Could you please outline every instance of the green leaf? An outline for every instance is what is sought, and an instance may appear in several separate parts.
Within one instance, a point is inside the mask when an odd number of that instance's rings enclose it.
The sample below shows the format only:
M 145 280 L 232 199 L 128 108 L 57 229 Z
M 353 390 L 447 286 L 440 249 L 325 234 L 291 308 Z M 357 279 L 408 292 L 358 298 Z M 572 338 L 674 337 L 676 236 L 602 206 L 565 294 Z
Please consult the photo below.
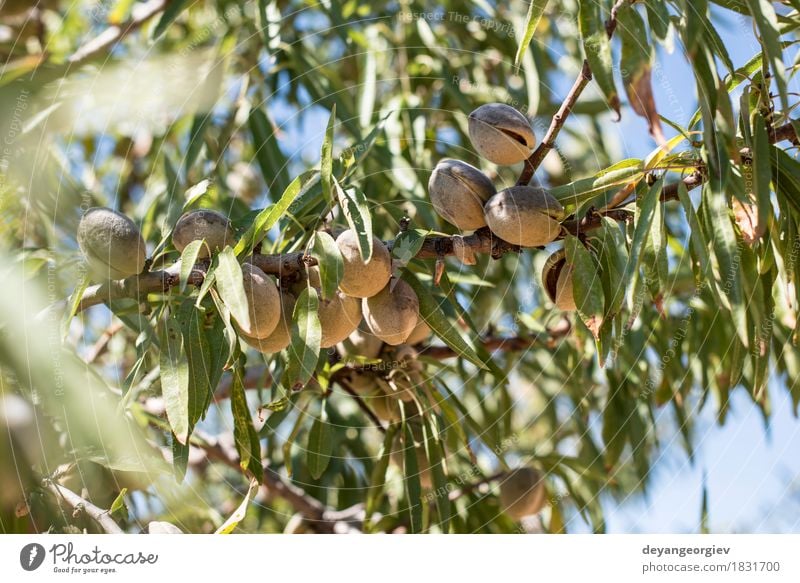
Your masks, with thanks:
M 580 179 L 570 183 L 553 188 L 550 192 L 553 197 L 564 205 L 577 205 L 594 199 L 597 195 L 627 184 L 636 183 L 644 177 L 644 164 L 642 160 L 636 159 L 626 159 L 607 168 L 591 177 Z
M 184 157 L 184 169 L 188 172 L 194 164 L 203 148 L 205 144 L 204 139 L 204 135 L 207 127 L 211 119 L 211 114 L 202 113 L 195 116 L 189 134 L 189 138 L 186 153 Z
M 770 64 L 780 96 L 783 110 L 788 112 L 789 107 L 786 73 L 786 66 L 783 61 L 783 50 L 780 38 L 777 16 L 772 4 L 767 0 L 745 0 L 758 29 L 763 50 Z
M 62 342 L 65 340 L 69 332 L 70 324 L 77 311 L 84 293 L 88 287 L 90 280 L 90 275 L 88 270 L 82 272 L 75 288 L 69 298 L 66 309 L 62 318 L 60 330 Z
M 315 419 L 309 432 L 306 452 L 307 466 L 312 477 L 316 480 L 320 478 L 330 463 L 333 446 L 333 431 L 328 419 L 328 403 L 327 399 L 323 399 L 319 418 Z
M 321 285 L 321 300 L 327 300 L 334 297 L 339 284 L 343 276 L 344 266 L 343 259 L 337 245 L 332 237 L 328 233 L 321 231 L 314 232 L 313 244 L 311 254 L 317 261 L 320 273 Z
M 582 321 L 597 339 L 603 322 L 605 302 L 602 285 L 602 281 L 598 272 L 598 268 L 592 255 L 577 238 L 568 234 L 564 239 L 567 261 L 572 267 L 573 295 Z
M 441 307 L 439 301 L 430 290 L 426 288 L 412 272 L 407 269 L 403 271 L 402 278 L 413 288 L 419 299 L 420 311 L 420 318 L 426 322 L 436 336 L 456 352 L 458 356 L 466 359 L 470 362 L 482 369 L 487 369 L 486 365 L 480 358 L 471 344 L 462 336 L 460 331 L 450 322 Z
M 630 413 L 630 409 L 626 401 L 631 398 L 627 393 L 625 384 L 617 383 L 612 374 L 608 378 L 609 394 L 603 412 L 602 438 L 605 444 L 604 460 L 607 468 L 613 468 L 619 460 L 627 441 L 627 430 Z
M 319 303 L 316 290 L 310 287 L 302 291 L 297 299 L 294 310 L 292 329 L 292 341 L 288 351 L 288 361 L 285 374 L 286 386 L 291 390 L 300 390 L 308 383 L 315 371 L 320 351 L 321 331 L 318 313 Z
M 771 147 L 765 121 L 761 113 L 756 113 L 753 120 L 752 177 L 752 186 L 758 212 L 759 229 L 765 232 L 769 229 L 769 225 L 772 215 L 770 184 L 771 180 Z
M 640 268 L 643 249 L 650 230 L 655 210 L 655 206 L 659 204 L 663 183 L 663 177 L 651 186 L 637 207 L 637 215 L 635 221 L 635 228 L 633 237 L 630 248 L 630 257 L 625 274 L 625 281 L 631 281 Z
M 177 319 L 169 317 L 160 328 L 160 373 L 162 393 L 164 400 L 167 417 L 174 434 L 181 444 L 186 444 L 189 433 L 189 369 L 181 329 Z
M 634 6 L 626 6 L 618 12 L 618 24 L 617 28 L 622 41 L 622 47 L 620 65 L 623 83 L 630 104 L 635 113 L 647 120 L 651 136 L 660 144 L 664 143 L 665 139 L 656 106 L 652 88 L 651 74 L 654 51 L 648 38 L 644 21 Z
M 708 282 L 712 287 L 714 283 L 711 262 L 706 243 L 703 237 L 703 231 L 689 196 L 686 186 L 681 182 L 678 186 L 678 194 L 680 202 L 684 210 L 689 228 L 690 241 L 698 267 L 702 275 L 702 282 Z
M 387 428 L 382 446 L 378 454 L 378 461 L 374 466 L 371 474 L 370 481 L 365 504 L 365 519 L 364 523 L 365 531 L 371 527 L 370 519 L 376 510 L 385 486 L 386 478 L 386 474 L 390 461 L 394 439 L 400 426 L 396 424 L 392 424 Z
M 609 284 L 604 290 L 606 305 L 604 317 L 607 319 L 614 316 L 621 310 L 626 290 L 626 282 L 624 275 L 628 258 L 626 243 L 624 236 L 617 223 L 608 217 L 603 216 L 601 227 L 594 236 L 599 240 L 598 246 L 604 281 Z
M 270 193 L 286 191 L 290 186 L 288 171 L 288 161 L 281 151 L 277 141 L 277 135 L 272 122 L 264 112 L 257 108 L 253 108 L 250 112 L 248 123 L 255 147 L 255 155 L 264 180 L 269 187 Z
M 183 482 L 188 468 L 188 461 L 190 450 L 189 440 L 184 444 L 180 443 L 173 432 L 170 434 L 171 440 L 172 460 L 173 474 L 175 481 L 179 484 Z
M 222 300 L 240 327 L 246 330 L 250 329 L 250 320 L 248 302 L 244 287 L 243 277 L 241 267 L 231 246 L 226 246 L 218 256 L 218 263 L 215 273 L 215 279 L 216 287 Z
M 591 69 L 593 76 L 604 95 L 609 105 L 619 116 L 620 112 L 620 103 L 613 75 L 613 67 L 611 45 L 605 27 L 605 21 L 601 9 L 601 4 L 595 0 L 580 0 L 579 7 L 579 27 L 586 57 Z
M 426 442 L 426 449 L 428 457 L 430 461 L 430 469 L 432 476 L 435 496 L 434 499 L 439 516 L 439 523 L 442 533 L 446 534 L 449 532 L 451 516 L 451 506 L 446 475 L 445 476 L 443 462 L 444 458 L 443 445 L 440 438 L 437 434 L 437 430 L 434 422 L 435 418 L 432 416 L 428 418 L 431 437 Z
M 172 0 L 171 2 L 167 2 L 166 7 L 157 24 L 153 30 L 151 37 L 154 40 L 158 39 L 175 20 L 180 14 L 186 5 L 186 0 Z
M 744 294 L 742 288 L 741 258 L 736 236 L 731 219 L 729 207 L 724 193 L 714 191 L 709 183 L 704 183 L 703 188 L 703 207 L 707 215 L 707 224 L 711 225 L 711 231 L 712 242 L 719 265 L 721 287 L 728 299 L 735 329 L 744 347 L 749 347 L 749 337 L 747 325 L 747 318 Z
M 321 150 L 320 176 L 321 180 L 323 196 L 329 204 L 333 202 L 332 181 L 333 163 L 332 152 L 333 148 L 334 128 L 336 112 L 335 103 L 332 108 Z
M 403 448 L 403 467 L 405 487 L 407 499 L 409 505 L 410 521 L 410 533 L 414 534 L 422 532 L 423 528 L 422 521 L 422 493 L 420 481 L 420 470 L 417 457 L 417 449 L 409 425 L 405 424 L 404 438 L 402 442 Z
M 204 240 L 193 240 L 184 249 L 181 255 L 180 280 L 180 285 L 179 289 L 182 294 L 188 285 L 189 279 L 202 247 L 205 243 Z
M 343 189 L 334 176 L 333 181 L 341 208 L 349 226 L 357 235 L 357 240 L 361 256 L 364 262 L 368 262 L 372 258 L 373 248 L 372 220 L 367 201 L 363 193 L 353 188 Z
M 525 53 L 531 42 L 540 20 L 547 6 L 548 0 L 531 0 L 526 17 L 524 27 L 524 31 L 519 43 L 515 58 L 515 66 L 519 66 Z
M 261 448 L 258 434 L 255 430 L 246 397 L 244 385 L 244 357 L 240 355 L 236 359 L 232 372 L 231 407 L 234 424 L 234 440 L 240 459 L 240 465 L 243 470 L 247 470 L 256 480 L 261 481 L 263 469 L 261 463 Z
M 311 187 L 319 177 L 319 172 L 312 170 L 304 173 L 293 180 L 287 187 L 277 203 L 264 209 L 257 215 L 252 224 L 237 243 L 234 249 L 236 256 L 245 256 L 251 254 L 255 246 L 265 237 L 268 232 L 286 212 L 288 208 L 295 199 Z
M 211 374 L 211 366 L 212 360 L 210 343 L 205 328 L 205 314 L 195 306 L 192 299 L 188 298 L 182 304 L 177 315 L 182 331 L 189 372 L 189 394 L 188 403 L 190 432 L 198 421 L 205 415 L 207 407 L 211 400 L 213 388 Z
M 417 254 L 424 244 L 427 233 L 417 229 L 412 229 L 401 232 L 395 239 L 392 248 L 392 255 L 395 259 L 394 264 L 399 269 L 405 267 Z
M 123 487 L 118 495 L 112 503 L 109 508 L 109 514 L 113 514 L 122 510 L 125 509 L 125 496 L 127 495 L 128 489 Z

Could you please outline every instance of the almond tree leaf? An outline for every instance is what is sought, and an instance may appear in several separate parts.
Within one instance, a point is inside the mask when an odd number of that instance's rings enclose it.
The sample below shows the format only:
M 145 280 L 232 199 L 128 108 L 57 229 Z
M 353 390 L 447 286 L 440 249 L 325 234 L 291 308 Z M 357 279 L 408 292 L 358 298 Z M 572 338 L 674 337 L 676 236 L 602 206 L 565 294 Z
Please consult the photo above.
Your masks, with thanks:
M 178 484 L 182 483 L 185 477 L 188 466 L 188 461 L 190 449 L 189 443 L 181 444 L 173 433 L 170 433 L 171 441 L 173 476 Z
M 319 172 L 315 170 L 310 170 L 297 177 L 287 186 L 278 202 L 263 209 L 255 218 L 253 222 L 234 248 L 236 256 L 246 256 L 251 254 L 256 244 L 262 241 L 268 232 L 286 212 L 293 201 L 312 187 L 319 178 Z
M 180 280 L 180 292 L 183 293 L 188 285 L 189 279 L 202 247 L 205 243 L 205 241 L 201 239 L 192 241 L 185 247 L 181 255 Z
M 417 229 L 410 229 L 400 233 L 395 239 L 392 248 L 393 264 L 399 270 L 406 266 L 417 254 L 424 244 L 425 238 L 428 232 Z
M 236 358 L 232 371 L 231 408 L 234 424 L 234 440 L 240 459 L 240 466 L 247 471 L 260 483 L 263 477 L 263 468 L 261 462 L 261 448 L 258 434 L 255 430 L 246 397 L 244 386 L 244 356 L 240 353 Z
M 781 100 L 782 107 L 785 112 L 790 109 L 788 97 L 786 70 L 786 66 L 783 61 L 783 50 L 780 38 L 779 27 L 776 13 L 772 3 L 767 0 L 745 0 L 759 32 L 763 51 L 769 62 L 771 71 L 774 77 Z
M 342 256 L 332 236 L 325 232 L 321 231 L 315 232 L 311 254 L 317 261 L 320 273 L 321 285 L 321 299 L 326 300 L 334 297 L 339 284 L 343 276 L 344 265 Z
M 205 314 L 196 307 L 192 299 L 188 298 L 182 303 L 177 315 L 182 330 L 189 371 L 189 394 L 188 403 L 190 432 L 198 421 L 205 416 L 206 410 L 211 401 L 213 387 L 212 382 L 212 362 L 211 348 L 205 327 Z
M 618 24 L 617 29 L 622 40 L 621 65 L 623 83 L 630 104 L 634 112 L 647 120 L 650 133 L 659 145 L 664 145 L 666 141 L 656 107 L 652 89 L 651 74 L 654 52 L 648 38 L 644 21 L 634 6 L 627 6 L 618 12 Z
M 109 514 L 113 514 L 122 510 L 125 509 L 125 496 L 127 495 L 128 489 L 123 487 L 122 489 L 109 508 Z
M 357 235 L 357 240 L 361 256 L 364 262 L 370 261 L 373 251 L 373 241 L 372 220 L 367 201 L 363 193 L 353 188 L 343 189 L 336 178 L 332 177 L 338 200 L 349 226 Z
M 434 499 L 439 517 L 439 523 L 442 533 L 446 534 L 449 532 L 451 517 L 451 507 L 446 475 L 445 476 L 443 461 L 444 457 L 443 446 L 434 423 L 435 417 L 429 416 L 429 424 L 431 436 L 426 442 L 426 449 L 428 457 L 430 461 L 430 469 L 435 495 Z
M 223 302 L 241 328 L 246 330 L 250 328 L 250 320 L 248 302 L 245 292 L 241 267 L 231 246 L 227 246 L 217 255 L 218 263 L 215 273 L 215 279 L 216 287 Z
M 642 255 L 646 238 L 649 234 L 655 210 L 655 206 L 659 204 L 661 191 L 663 186 L 663 176 L 650 187 L 637 207 L 637 215 L 635 219 L 635 226 L 634 233 L 630 248 L 630 259 L 627 265 L 625 276 L 625 281 L 631 281 L 640 268 Z
M 332 427 L 328 420 L 327 399 L 323 399 L 320 414 L 314 421 L 309 432 L 306 453 L 307 466 L 312 477 L 316 480 L 320 478 L 330 463 L 333 444 L 333 434 Z
M 167 3 L 166 7 L 154 29 L 151 36 L 152 40 L 158 39 L 176 19 L 184 9 L 186 6 L 186 0 L 174 0 Z
M 248 124 L 256 148 L 255 155 L 263 178 L 269 187 L 270 193 L 277 192 L 285 192 L 290 186 L 288 171 L 288 161 L 280 149 L 277 140 L 276 130 L 273 123 L 264 111 L 254 107 L 250 112 Z
M 187 149 L 184 158 L 184 168 L 187 173 L 194 164 L 203 148 L 205 146 L 204 135 L 211 119 L 211 113 L 200 113 L 195 116 L 189 134 Z
M 712 271 L 712 265 L 703 231 L 685 185 L 681 182 L 678 186 L 678 194 L 680 202 L 684 210 L 689 228 L 689 234 L 691 246 L 694 254 L 697 267 L 696 276 L 697 281 L 708 284 L 716 297 L 718 293 Z
M 333 162 L 332 154 L 333 146 L 334 129 L 336 112 L 336 107 L 335 103 L 332 107 L 323 142 L 321 152 L 320 175 L 323 195 L 325 199 L 329 204 L 333 202 L 332 184 Z
M 72 319 L 77 312 L 84 293 L 89 286 L 90 278 L 89 270 L 85 270 L 81 275 L 75 288 L 69 298 L 66 309 L 62 318 L 60 330 L 62 342 L 66 339 Z
M 588 60 L 593 76 L 605 97 L 609 105 L 620 118 L 620 102 L 613 76 L 613 67 L 611 45 L 605 27 L 605 19 L 601 9 L 601 4 L 595 0 L 580 0 L 579 7 L 579 27 L 587 60 Z
M 711 226 L 711 236 L 715 254 L 719 263 L 721 287 L 728 299 L 735 329 L 744 347 L 749 347 L 749 339 L 746 308 L 741 276 L 741 256 L 725 195 L 721 192 L 714 191 L 710 183 L 703 183 L 703 208 L 707 215 L 707 224 Z
M 189 370 L 181 328 L 176 318 L 170 317 L 160 327 L 160 371 L 162 394 L 164 400 L 167 417 L 176 439 L 182 444 L 186 444 L 189 433 Z
M 519 66 L 525 53 L 530 45 L 541 18 L 547 6 L 548 0 L 531 0 L 527 13 L 523 30 L 523 34 L 518 46 L 515 58 L 515 66 Z
M 609 393 L 603 411 L 602 437 L 605 445 L 604 460 L 608 469 L 613 468 L 619 460 L 628 439 L 627 430 L 627 424 L 630 415 L 630 411 L 626 401 L 630 398 L 625 389 L 625 385 L 617 382 L 613 375 L 609 374 L 608 379 Z
M 414 444 L 413 437 L 409 425 L 405 424 L 403 444 L 403 467 L 406 495 L 409 506 L 410 521 L 409 526 L 410 533 L 414 534 L 422 532 L 423 528 L 422 513 L 422 493 L 420 481 L 420 470 L 417 458 L 417 450 Z
M 413 288 L 419 299 L 420 311 L 420 318 L 426 322 L 436 336 L 443 341 L 459 355 L 482 369 L 488 369 L 487 365 L 481 360 L 474 348 L 461 334 L 459 330 L 452 324 L 442 310 L 439 301 L 430 290 L 426 288 L 412 272 L 406 269 L 401 277 Z M 442 298 L 443 302 L 448 300 Z
M 580 317 L 597 340 L 603 322 L 605 303 L 601 278 L 598 272 L 598 268 L 592 255 L 577 238 L 571 235 L 567 235 L 564 241 L 567 258 L 567 262 L 573 266 L 573 293 Z
M 288 361 L 285 373 L 286 385 L 290 390 L 300 390 L 306 385 L 314 373 L 319 358 L 321 337 L 321 331 L 318 313 L 319 303 L 316 290 L 308 286 L 298 297 L 294 309 L 292 328 L 292 341 L 288 351 Z
M 574 181 L 570 183 L 553 188 L 550 192 L 553 197 L 564 205 L 576 206 L 594 199 L 597 195 L 625 185 L 638 183 L 644 176 L 644 161 L 637 159 L 628 159 L 617 163 L 590 177 Z
M 242 502 L 226 521 L 215 531 L 215 534 L 231 534 L 239 524 L 246 516 L 247 509 L 254 493 L 258 490 L 259 484 L 258 480 L 252 479 L 247 492 Z
M 770 219 L 773 215 L 772 211 L 770 185 L 771 181 L 771 170 L 770 143 L 765 121 L 761 113 L 756 113 L 753 120 L 753 145 L 752 154 L 753 158 L 752 171 L 753 193 L 755 198 L 759 221 L 757 233 L 760 238 L 769 228 Z
M 359 122 L 362 128 L 366 128 L 370 124 L 374 111 L 377 92 L 377 54 L 380 50 L 376 42 L 379 38 L 379 34 L 375 28 L 369 28 L 367 32 L 368 38 L 368 45 L 365 49 L 361 65 L 361 71 L 363 71 L 360 84 L 361 90 L 358 96 L 358 112 Z
M 624 275 L 628 259 L 626 243 L 624 235 L 618 224 L 607 216 L 602 217 L 601 228 L 592 236 L 598 240 L 597 248 L 601 263 L 603 279 L 607 286 L 603 288 L 606 302 L 605 319 L 613 318 L 621 309 L 625 297 L 627 280 L 625 280 Z
M 384 438 L 383 444 L 378 454 L 378 460 L 375 464 L 370 478 L 370 482 L 365 503 L 365 517 L 364 526 L 366 532 L 371 526 L 370 518 L 376 511 L 382 495 L 386 481 L 386 474 L 390 461 L 394 440 L 400 426 L 397 424 L 391 424 L 387 429 Z
M 669 31 L 670 33 L 671 21 L 669 11 L 666 3 L 661 0 L 644 0 L 648 17 L 648 23 L 654 37 L 663 44 L 667 44 L 668 39 L 670 39 Z M 669 45 L 673 44 L 670 41 Z

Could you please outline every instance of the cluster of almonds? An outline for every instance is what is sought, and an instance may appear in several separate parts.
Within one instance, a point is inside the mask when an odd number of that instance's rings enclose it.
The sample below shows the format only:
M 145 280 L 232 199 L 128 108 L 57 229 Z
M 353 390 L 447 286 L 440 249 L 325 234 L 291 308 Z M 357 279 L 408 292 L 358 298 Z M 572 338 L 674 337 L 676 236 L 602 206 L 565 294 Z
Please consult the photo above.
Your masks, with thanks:
M 385 244 L 377 238 L 373 238 L 373 256 L 367 263 L 361 258 L 356 233 L 346 229 L 335 240 L 342 257 L 344 268 L 339 287 L 334 297 L 320 301 L 318 314 L 321 327 L 321 348 L 329 348 L 348 338 L 363 320 L 365 326 L 379 342 L 394 346 L 405 343 L 415 331 L 425 326 L 419 317 L 419 300 L 410 285 L 400 279 L 390 283 L 392 275 L 391 256 Z M 123 278 L 140 273 L 145 266 L 146 248 L 138 229 L 130 218 L 108 208 L 92 208 L 83 215 L 78 230 L 78 241 L 93 275 L 103 280 Z M 248 260 L 242 266 L 243 287 L 248 302 L 249 322 L 238 322 L 242 338 L 249 344 L 264 353 L 278 352 L 289 345 L 292 315 L 296 299 L 291 289 L 280 289 L 275 280 Z M 205 240 L 198 257 L 204 258 L 235 242 L 235 234 L 227 217 L 213 210 L 203 209 L 188 212 L 181 216 L 174 229 L 172 239 L 175 248 L 181 253 L 191 241 Z M 319 290 L 320 284 L 319 269 L 311 266 L 308 270 L 308 283 Z
M 373 258 L 367 263 L 361 257 L 355 233 L 346 229 L 335 239 L 344 263 L 343 275 L 334 298 L 320 301 L 318 314 L 322 333 L 321 347 L 335 346 L 343 358 L 377 359 L 382 357 L 391 358 L 393 364 L 387 372 L 377 372 L 366 367 L 354 370 L 347 380 L 349 388 L 363 399 L 378 418 L 388 422 L 400 421 L 402 405 L 414 440 L 412 446 L 416 453 L 421 486 L 432 488 L 432 471 L 424 446 L 423 430 L 414 394 L 418 390 L 427 390 L 417 352 L 413 347 L 427 338 L 432 331 L 419 316 L 419 301 L 413 289 L 403 280 L 391 283 L 391 257 L 384 243 L 375 237 Z M 111 209 L 94 207 L 83 216 L 78 229 L 78 242 L 95 277 L 105 280 L 122 278 L 142 273 L 146 260 L 145 245 L 137 227 L 130 218 Z M 242 340 L 263 353 L 278 353 L 290 344 L 292 315 L 296 298 L 291 289 L 280 289 L 275 280 L 247 260 L 242 266 L 243 285 L 249 308 L 249 326 L 238 323 Z M 199 257 L 204 258 L 235 242 L 235 234 L 227 218 L 216 211 L 204 209 L 187 212 L 181 216 L 174 229 L 172 239 L 174 247 L 181 253 L 191 241 L 204 240 Z M 515 519 L 538 512 L 544 504 L 544 487 L 540 474 L 531 468 L 521 468 L 504 476 L 500 484 L 500 500 L 503 510 Z M 295 283 L 320 288 L 319 268 L 309 267 L 307 280 Z M 391 461 L 402 467 L 404 457 L 401 448 L 392 452 Z
M 553 242 L 561 232 L 560 222 L 566 217 L 563 206 L 543 188 L 528 186 L 513 186 L 497 192 L 491 180 L 477 168 L 461 160 L 443 159 L 434 168 L 428 184 L 429 195 L 434 209 L 442 218 L 464 232 L 486 227 L 503 240 L 522 247 L 537 247 Z M 468 117 L 469 136 L 474 147 L 482 157 L 498 165 L 510 165 L 525 161 L 532 153 L 537 141 L 532 128 L 524 115 L 507 104 L 493 103 L 478 107 Z M 562 310 L 575 310 L 575 304 L 572 295 L 572 272 L 562 249 L 548 259 L 542 277 L 545 288 L 551 300 Z

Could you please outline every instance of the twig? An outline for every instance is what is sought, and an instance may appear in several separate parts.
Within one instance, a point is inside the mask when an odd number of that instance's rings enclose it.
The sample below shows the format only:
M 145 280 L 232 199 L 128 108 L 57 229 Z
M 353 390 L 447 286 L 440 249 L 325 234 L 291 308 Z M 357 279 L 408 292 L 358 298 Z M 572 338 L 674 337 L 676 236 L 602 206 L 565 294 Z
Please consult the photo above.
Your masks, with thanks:
M 118 321 L 113 323 L 105 330 L 94 344 L 84 360 L 88 364 L 93 363 L 99 356 L 105 352 L 111 339 L 119 331 L 125 327 L 121 321 Z
M 123 24 L 110 26 L 94 38 L 77 49 L 67 60 L 70 65 L 75 66 L 82 64 L 101 54 L 140 27 L 151 18 L 164 10 L 169 4 L 171 0 L 151 0 L 145 4 L 135 6 L 132 18 Z
M 570 330 L 569 326 L 565 328 L 551 331 L 546 336 L 524 337 L 519 336 L 513 337 L 497 337 L 491 336 L 482 338 L 480 342 L 488 351 L 518 352 L 527 349 L 536 344 L 542 344 L 553 346 L 556 340 L 566 335 Z M 419 350 L 419 355 L 437 359 L 444 359 L 459 356 L 454 350 L 447 346 L 437 346 L 425 346 Z
M 65 487 L 52 481 L 47 481 L 44 486 L 58 498 L 69 506 L 74 511 L 84 513 L 88 516 L 101 527 L 103 531 L 109 534 L 124 534 L 123 529 L 112 519 L 108 510 L 101 509 Z
M 526 161 L 516 185 L 527 185 L 537 169 L 551 149 L 555 147 L 555 141 L 583 90 L 592 79 L 592 73 L 588 61 L 584 60 L 580 73 L 575 82 L 561 106 L 552 119 L 549 128 L 542 141 Z
M 386 434 L 386 429 L 380 420 L 376 415 L 364 401 L 361 396 L 352 389 L 348 382 L 340 378 L 337 382 L 343 389 L 346 392 L 354 399 L 359 407 L 374 424 L 377 429 L 382 433 Z
M 613 6 L 611 10 L 609 20 L 605 24 L 606 32 L 608 37 L 611 38 L 615 32 L 618 22 L 617 16 L 620 9 L 627 4 L 632 4 L 634 0 L 617 0 Z
M 306 494 L 304 490 L 284 480 L 278 472 L 266 465 L 263 474 L 263 481 L 266 487 L 274 494 L 286 500 L 304 519 L 313 529 L 320 533 L 331 534 L 343 531 L 342 527 L 348 528 L 352 525 L 344 523 L 357 516 L 348 516 L 345 511 L 335 511 L 327 507 L 318 500 Z M 239 457 L 232 440 L 227 441 L 195 431 L 194 435 L 204 442 L 202 447 L 210 460 L 218 461 L 241 472 Z

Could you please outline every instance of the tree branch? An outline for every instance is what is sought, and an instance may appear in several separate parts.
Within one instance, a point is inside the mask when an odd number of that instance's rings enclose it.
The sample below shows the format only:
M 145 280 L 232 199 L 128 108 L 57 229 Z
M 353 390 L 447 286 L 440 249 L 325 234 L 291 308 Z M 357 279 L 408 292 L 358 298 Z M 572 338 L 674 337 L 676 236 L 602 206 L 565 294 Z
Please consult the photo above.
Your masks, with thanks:
M 171 0 L 152 0 L 142 5 L 133 6 L 133 17 L 123 24 L 110 26 L 97 36 L 80 47 L 68 59 L 68 63 L 72 66 L 78 66 L 83 64 L 106 51 L 115 44 L 140 27 L 151 18 L 161 12 L 169 5 Z
M 63 502 L 76 513 L 84 513 L 90 517 L 105 532 L 109 534 L 124 534 L 123 529 L 112 519 L 108 510 L 101 509 L 65 487 L 52 481 L 47 481 L 44 486 L 52 493 L 62 502 Z
M 570 91 L 559 109 L 553 117 L 547 132 L 539 145 L 524 163 L 524 166 L 516 185 L 527 185 L 537 169 L 551 149 L 555 147 L 555 141 L 583 90 L 592 79 L 592 73 L 588 61 L 584 60 L 580 73 Z
M 352 527 L 350 520 L 357 518 L 357 511 L 353 511 L 352 516 L 345 511 L 335 511 L 327 507 L 318 500 L 306 494 L 304 490 L 284 480 L 277 471 L 265 465 L 263 475 L 263 483 L 272 493 L 286 500 L 303 518 L 315 531 L 325 534 L 333 534 L 348 530 Z M 205 443 L 201 446 L 206 453 L 209 459 L 218 461 L 229 467 L 241 471 L 238 454 L 232 441 L 226 444 L 225 440 L 203 434 L 195 430 L 194 436 L 199 438 Z

